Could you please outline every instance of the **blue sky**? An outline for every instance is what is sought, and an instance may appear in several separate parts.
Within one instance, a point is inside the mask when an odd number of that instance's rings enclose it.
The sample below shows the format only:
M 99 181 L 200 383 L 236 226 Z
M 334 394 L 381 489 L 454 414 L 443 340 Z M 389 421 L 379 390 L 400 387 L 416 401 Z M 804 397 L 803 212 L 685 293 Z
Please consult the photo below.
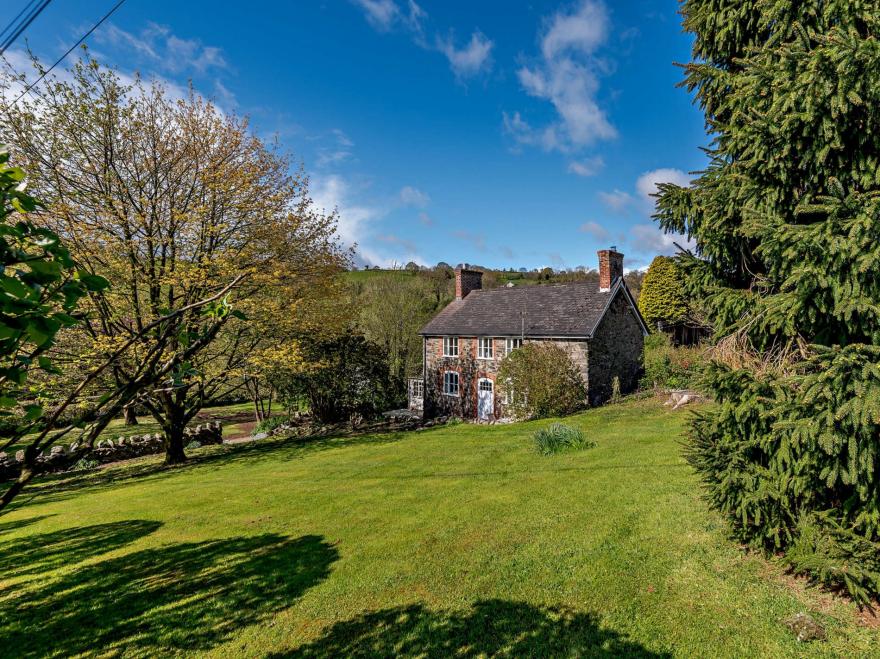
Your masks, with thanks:
M 127 74 L 137 71 L 164 79 L 173 91 L 190 81 L 225 110 L 248 115 L 256 132 L 277 139 L 310 173 L 313 199 L 322 207 L 339 209 L 341 239 L 358 244 L 359 260 L 373 264 L 467 262 L 494 267 L 596 267 L 596 250 L 614 244 L 626 254 L 626 268 L 644 267 L 655 254 L 673 252 L 672 237 L 662 235 L 651 220 L 650 192 L 657 181 L 683 182 L 706 162 L 698 147 L 706 143 L 702 117 L 684 90 L 675 87 L 683 75 L 673 63 L 689 61 L 690 38 L 681 31 L 676 0 L 651 0 L 512 3 L 392 0 L 254 3 L 195 0 L 174 3 L 129 0 L 88 42 L 95 55 Z M 113 4 L 110 0 L 54 0 L 26 33 L 28 45 L 44 60 L 53 61 Z M 3 25 L 25 4 L 25 0 L 6 0 L 0 15 Z M 8 57 L 19 68 L 23 40 Z

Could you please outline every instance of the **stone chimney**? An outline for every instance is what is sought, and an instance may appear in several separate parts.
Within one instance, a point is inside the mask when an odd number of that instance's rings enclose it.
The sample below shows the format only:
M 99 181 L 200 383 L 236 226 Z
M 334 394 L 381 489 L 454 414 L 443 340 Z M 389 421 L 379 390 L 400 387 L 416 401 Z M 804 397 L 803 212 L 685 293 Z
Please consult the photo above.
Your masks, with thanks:
M 598 251 L 599 263 L 599 290 L 602 292 L 608 292 L 617 280 L 623 277 L 623 254 L 616 251 L 616 247 L 613 246 L 609 249 Z
M 467 263 L 463 265 L 459 264 L 455 269 L 455 293 L 456 299 L 464 299 L 472 290 L 480 290 L 482 287 L 482 278 L 483 272 L 470 269 Z

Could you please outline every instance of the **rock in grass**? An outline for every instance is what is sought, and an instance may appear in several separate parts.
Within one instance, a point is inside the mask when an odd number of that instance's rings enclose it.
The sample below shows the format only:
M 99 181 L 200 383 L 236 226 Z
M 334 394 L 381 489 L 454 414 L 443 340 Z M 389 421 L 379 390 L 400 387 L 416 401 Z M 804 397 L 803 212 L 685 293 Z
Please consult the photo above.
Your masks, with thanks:
M 809 615 L 805 613 L 797 613 L 782 621 L 796 636 L 797 642 L 808 642 L 816 640 L 826 640 L 826 634 L 824 628 L 820 625 Z

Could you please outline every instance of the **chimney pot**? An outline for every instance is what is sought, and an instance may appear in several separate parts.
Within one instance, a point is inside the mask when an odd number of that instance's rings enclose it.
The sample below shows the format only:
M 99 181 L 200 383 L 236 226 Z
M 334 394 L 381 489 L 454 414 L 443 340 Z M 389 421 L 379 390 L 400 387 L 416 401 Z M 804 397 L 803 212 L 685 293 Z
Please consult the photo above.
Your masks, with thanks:
M 606 292 L 610 291 L 615 282 L 623 277 L 623 254 L 616 251 L 616 246 L 609 249 L 598 251 L 599 263 L 599 288 L 601 292 Z

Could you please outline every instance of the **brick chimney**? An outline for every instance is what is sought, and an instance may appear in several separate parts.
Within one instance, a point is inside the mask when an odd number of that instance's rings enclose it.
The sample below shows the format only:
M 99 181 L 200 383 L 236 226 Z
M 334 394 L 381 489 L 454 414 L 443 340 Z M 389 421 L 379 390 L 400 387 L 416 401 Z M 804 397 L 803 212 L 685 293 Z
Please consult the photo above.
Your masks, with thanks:
M 613 246 L 609 249 L 598 251 L 599 263 L 599 288 L 601 292 L 608 292 L 614 284 L 616 280 L 623 277 L 623 254 L 616 251 L 616 247 Z
M 482 278 L 483 272 L 470 269 L 467 264 L 461 265 L 460 263 L 455 269 L 455 293 L 456 299 L 464 299 L 472 290 L 480 290 L 482 287 Z

